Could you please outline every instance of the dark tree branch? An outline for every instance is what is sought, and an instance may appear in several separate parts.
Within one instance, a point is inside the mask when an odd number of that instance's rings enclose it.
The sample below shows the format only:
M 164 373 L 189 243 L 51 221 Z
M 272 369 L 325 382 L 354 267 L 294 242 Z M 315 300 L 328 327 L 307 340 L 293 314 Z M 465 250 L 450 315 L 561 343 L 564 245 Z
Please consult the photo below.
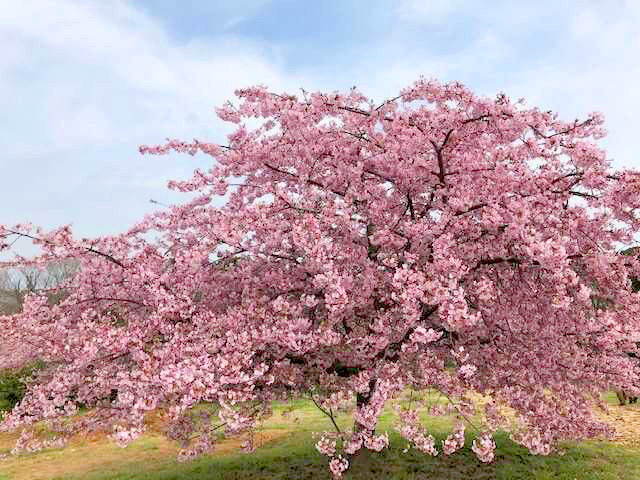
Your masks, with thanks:
M 329 191 L 339 196 L 344 197 L 347 192 L 342 192 L 329 188 L 321 183 L 314 180 L 308 179 L 307 183 L 318 187 L 326 191 Z M 272 171 L 298 179 L 299 179 L 299 176 L 273 166 L 267 163 L 263 164 Z
M 415 213 L 413 203 L 410 195 L 407 192 L 407 207 L 409 210 L 411 219 L 414 220 L 415 220 Z
M 122 268 L 127 268 L 122 262 L 110 255 L 103 252 L 99 251 L 92 247 L 80 247 L 88 252 L 101 256 L 106 259 Z M 6 230 L 11 234 L 37 241 L 47 244 L 51 245 L 51 242 L 25 233 L 11 230 Z
M 394 361 L 398 359 L 398 354 L 403 344 L 408 341 L 415 330 L 415 327 L 411 327 L 406 331 L 404 336 L 398 341 L 390 344 L 382 351 L 377 354 L 375 358 L 378 360 L 386 359 Z M 420 322 L 426 321 L 431 315 L 437 311 L 438 307 L 437 305 L 423 305 L 423 307 Z
M 310 396 L 311 399 L 315 406 L 324 414 L 330 419 L 336 430 L 339 434 L 342 434 L 342 432 L 338 426 L 336 422 L 332 411 L 327 411 L 320 406 L 313 397 L 314 396 Z
M 453 215 L 458 216 L 463 215 L 484 207 L 488 206 L 488 204 L 486 203 L 480 203 L 468 208 L 468 209 L 460 211 L 458 211 Z

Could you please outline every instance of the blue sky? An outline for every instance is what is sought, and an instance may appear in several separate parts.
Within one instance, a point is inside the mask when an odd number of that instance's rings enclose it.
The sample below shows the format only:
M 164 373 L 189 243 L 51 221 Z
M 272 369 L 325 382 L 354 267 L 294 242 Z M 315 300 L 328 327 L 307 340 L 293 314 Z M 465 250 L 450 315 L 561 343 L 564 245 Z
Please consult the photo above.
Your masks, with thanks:
M 207 157 L 140 157 L 137 145 L 161 143 L 166 137 L 222 141 L 229 129 L 216 119 L 212 109 L 232 97 L 235 88 L 261 83 L 279 91 L 348 89 L 353 85 L 380 102 L 421 76 L 460 81 L 479 93 L 491 96 L 502 90 L 513 98 L 524 97 L 529 104 L 556 111 L 568 120 L 595 110 L 604 112 L 609 136 L 603 142 L 616 166 L 640 168 L 636 145 L 640 104 L 640 1 L 480 1 L 438 0 L 352 1 L 228 0 L 35 1 L 5 2 L 0 9 L 0 225 L 27 220 L 48 227 L 71 223 L 80 237 L 120 232 L 157 206 L 148 202 L 152 198 L 165 203 L 179 202 L 181 196 L 165 189 L 166 180 L 187 177 L 194 168 L 208 166 Z

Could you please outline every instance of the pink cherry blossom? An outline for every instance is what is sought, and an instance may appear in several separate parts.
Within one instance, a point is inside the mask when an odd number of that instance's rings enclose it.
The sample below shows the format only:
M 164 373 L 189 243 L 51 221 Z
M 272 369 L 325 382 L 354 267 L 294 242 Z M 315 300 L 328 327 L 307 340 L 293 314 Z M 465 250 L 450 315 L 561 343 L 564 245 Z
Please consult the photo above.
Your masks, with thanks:
M 449 455 L 455 452 L 464 446 L 465 438 L 464 434 L 465 430 L 464 424 L 461 422 L 457 422 L 454 428 L 452 433 L 442 442 L 443 448 L 443 452 L 445 455 Z
M 339 455 L 339 456 L 333 458 L 329 463 L 329 468 L 331 472 L 334 479 L 340 479 L 343 475 L 343 474 L 348 468 L 349 464 L 348 460 L 343 457 Z
M 364 445 L 367 449 L 372 450 L 379 452 L 385 448 L 389 446 L 389 438 L 386 432 L 384 434 L 376 435 L 371 435 L 367 436 L 364 440 Z
M 40 357 L 48 365 L 30 384 L 25 398 L 2 420 L 1 429 L 27 429 L 45 419 L 63 436 L 82 430 L 105 429 L 124 445 L 142 430 L 148 411 L 162 410 L 170 422 L 166 435 L 181 442 L 185 460 L 213 448 L 216 428 L 233 435 L 252 430 L 271 413 L 271 403 L 310 396 L 332 420 L 337 410 L 351 409 L 356 431 L 343 434 L 342 451 L 349 456 L 362 448 L 383 449 L 388 441 L 375 430 L 384 407 L 405 391 L 436 390 L 449 400 L 448 411 L 462 417 L 474 414 L 473 393 L 491 396 L 485 429 L 508 428 L 497 411 L 509 406 L 517 418 L 511 437 L 537 454 L 552 453 L 558 442 L 611 434 L 594 414 L 602 391 L 612 388 L 639 394 L 634 361 L 624 352 L 636 352 L 640 334 L 640 296 L 632 291 L 630 279 L 640 276 L 640 259 L 617 253 L 621 245 L 632 245 L 640 229 L 640 173 L 614 168 L 598 142 L 605 134 L 600 113 L 569 121 L 501 94 L 492 99 L 478 96 L 460 84 L 420 79 L 391 100 L 378 105 L 354 88 L 346 93 L 275 93 L 262 86 L 237 90 L 238 104 L 219 107 L 218 116 L 235 127 L 225 144 L 171 139 L 165 145 L 139 147 L 142 154 L 155 155 L 177 152 L 211 156 L 211 167 L 168 185 L 191 196 L 186 201 L 144 217 L 123 234 L 77 239 L 68 225 L 49 231 L 27 223 L 0 227 L 0 249 L 9 251 L 15 238 L 29 238 L 41 251 L 35 258 L 18 257 L 4 265 L 44 268 L 51 262 L 74 259 L 81 268 L 61 286 L 67 294 L 57 305 L 50 305 L 44 292 L 27 296 L 22 313 L 2 317 L 0 367 Z M 434 441 L 411 410 L 402 416 L 397 429 L 412 445 L 430 455 L 438 455 Z M 464 427 L 460 423 L 442 446 L 447 455 L 464 445 Z M 472 446 L 482 462 L 491 458 L 490 437 L 482 436 Z M 196 414 L 192 408 L 205 401 L 218 405 L 217 418 Z M 343 475 L 349 460 L 331 453 L 333 476 Z M 79 403 L 90 407 L 92 414 L 63 423 L 62 418 L 75 415 Z M 333 448 L 325 440 L 318 449 L 329 455 Z
M 489 433 L 483 433 L 475 439 L 472 444 L 472 450 L 476 455 L 479 460 L 485 463 L 489 463 L 493 461 L 495 454 L 494 454 L 496 446 L 493 439 Z
M 323 435 L 320 439 L 315 445 L 315 448 L 322 454 L 330 457 L 336 454 L 336 439 Z

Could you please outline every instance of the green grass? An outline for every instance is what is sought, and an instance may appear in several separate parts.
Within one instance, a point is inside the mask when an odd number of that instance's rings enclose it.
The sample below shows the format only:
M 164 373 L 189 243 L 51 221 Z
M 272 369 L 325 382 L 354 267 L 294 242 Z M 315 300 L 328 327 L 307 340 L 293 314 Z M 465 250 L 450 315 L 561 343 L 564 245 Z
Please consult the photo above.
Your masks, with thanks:
M 5 465 L 11 466 L 0 480 L 19 480 L 30 478 L 68 480 L 242 480 L 329 479 L 327 460 L 315 450 L 311 432 L 331 430 L 331 423 L 308 400 L 295 400 L 293 404 L 294 410 L 286 416 L 282 416 L 292 405 L 274 404 L 274 415 L 262 425 L 263 432 L 280 432 L 279 436 L 250 455 L 234 449 L 204 457 L 188 463 L 178 463 L 175 459 L 175 446 L 158 436 L 149 433 L 122 451 L 105 441 L 87 445 L 78 444 L 75 448 L 28 455 L 0 463 L 0 473 Z M 389 431 L 391 448 L 359 457 L 344 479 L 387 479 L 408 480 L 429 479 L 476 480 L 490 479 L 513 480 L 627 480 L 640 479 L 640 450 L 626 449 L 606 441 L 593 441 L 566 445 L 566 454 L 544 457 L 530 455 L 527 450 L 515 444 L 503 432 L 496 435 L 496 457 L 493 463 L 486 465 L 478 461 L 470 448 L 475 432 L 468 430 L 466 446 L 451 456 L 430 457 L 412 449 L 403 454 L 406 442 L 391 429 L 395 419 L 390 408 L 382 415 L 378 431 Z M 428 417 L 429 431 L 437 438 L 437 446 L 450 431 L 451 419 Z M 338 424 L 345 429 L 350 428 L 349 414 L 343 413 L 338 416 Z M 59 461 L 49 477 L 41 471 Z M 614 396 L 607 401 L 616 402 Z
M 496 437 L 497 447 L 495 462 L 488 465 L 480 463 L 475 457 L 468 446 L 454 455 L 433 458 L 412 450 L 402 454 L 404 442 L 395 435 L 391 435 L 392 447 L 379 454 L 372 454 L 360 465 L 354 466 L 344 478 L 359 479 L 461 479 L 547 480 L 552 479 L 575 480 L 628 480 L 640 478 L 640 452 L 623 450 L 609 444 L 598 442 L 569 448 L 564 456 L 539 457 L 528 454 L 525 449 L 514 444 L 503 434 Z M 85 478 L 95 480 L 156 480 L 199 479 L 222 480 L 238 479 L 247 480 L 321 479 L 329 477 L 325 458 L 318 454 L 313 447 L 313 443 L 305 432 L 293 432 L 286 440 L 262 448 L 252 454 L 236 454 L 202 459 L 186 464 L 169 463 L 157 469 L 150 469 L 146 464 L 130 465 L 126 470 L 108 472 L 92 476 L 74 476 L 56 477 L 67 480 Z M 443 438 L 445 432 L 439 432 L 438 437 Z

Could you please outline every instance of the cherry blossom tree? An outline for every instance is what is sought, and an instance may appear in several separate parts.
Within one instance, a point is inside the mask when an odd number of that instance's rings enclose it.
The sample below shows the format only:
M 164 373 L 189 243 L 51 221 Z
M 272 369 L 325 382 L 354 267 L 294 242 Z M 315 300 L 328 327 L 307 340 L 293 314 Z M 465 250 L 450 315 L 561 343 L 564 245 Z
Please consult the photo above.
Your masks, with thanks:
M 602 391 L 611 388 L 634 392 L 634 363 L 624 352 L 634 352 L 640 328 L 640 299 L 631 289 L 631 279 L 640 273 L 638 258 L 616 254 L 623 245 L 632 245 L 639 227 L 640 177 L 634 170 L 614 170 L 596 141 L 605 135 L 601 114 L 569 122 L 501 94 L 494 99 L 479 97 L 458 83 L 445 84 L 421 79 L 379 106 L 355 89 L 345 93 L 276 94 L 261 86 L 236 91 L 238 104 L 218 108 L 218 117 L 237 126 L 225 145 L 172 140 L 163 145 L 139 148 L 143 154 L 163 154 L 173 151 L 212 156 L 212 169 L 195 172 L 191 180 L 170 182 L 170 188 L 195 194 L 192 200 L 148 216 L 122 235 L 76 240 L 67 226 L 49 232 L 26 224 L 0 228 L 5 250 L 17 237 L 28 237 L 43 249 L 40 256 L 15 262 L 35 266 L 68 259 L 79 261 L 80 271 L 63 286 L 69 295 L 53 306 L 41 295 L 28 296 L 22 313 L 3 318 L 5 340 L 36 352 L 52 366 L 47 377 L 30 386 L 26 397 L 2 422 L 4 429 L 20 428 L 46 418 L 51 428 L 111 428 L 116 439 L 125 445 L 143 431 L 145 413 L 162 407 L 173 419 L 167 435 L 184 442 L 184 459 L 212 449 L 217 427 L 232 433 L 250 429 L 270 412 L 272 401 L 308 395 L 336 426 L 319 440 L 317 449 L 329 456 L 332 475 L 341 476 L 358 450 L 386 448 L 389 438 L 375 431 L 382 408 L 407 389 L 438 389 L 460 420 L 439 449 L 413 409 L 399 411 L 399 433 L 428 455 L 451 454 L 464 445 L 465 419 L 478 410 L 477 393 L 491 400 L 480 408 L 485 418 L 471 447 L 483 462 L 493 460 L 493 430 L 510 427 L 513 439 L 538 454 L 549 454 L 559 441 L 607 434 L 609 429 L 592 415 Z M 341 430 L 335 420 L 336 409 L 356 397 L 352 431 Z M 204 414 L 188 414 L 201 401 L 218 405 L 218 422 Z M 60 420 L 75 413 L 79 403 L 95 408 L 95 414 L 68 424 Z M 510 425 L 500 407 L 511 407 L 516 421 Z

